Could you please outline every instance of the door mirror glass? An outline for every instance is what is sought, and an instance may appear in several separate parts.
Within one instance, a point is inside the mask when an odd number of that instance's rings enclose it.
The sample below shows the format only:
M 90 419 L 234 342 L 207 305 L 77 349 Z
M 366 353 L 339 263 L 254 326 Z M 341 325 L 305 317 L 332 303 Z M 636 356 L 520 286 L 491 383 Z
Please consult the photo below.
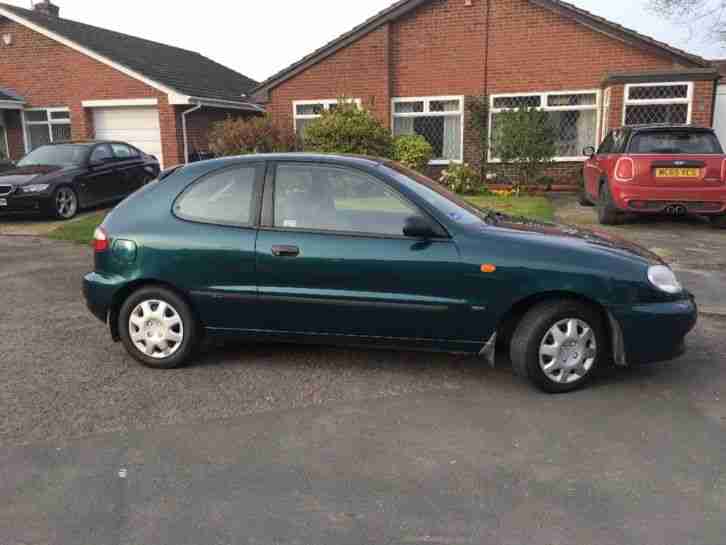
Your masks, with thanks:
M 403 234 L 408 237 L 415 238 L 422 238 L 424 239 L 435 238 L 438 234 L 437 230 L 430 221 L 420 216 L 412 216 L 407 218 L 403 229 Z
M 592 146 L 588 146 L 583 149 L 583 156 L 591 158 L 595 155 L 596 151 L 594 147 Z

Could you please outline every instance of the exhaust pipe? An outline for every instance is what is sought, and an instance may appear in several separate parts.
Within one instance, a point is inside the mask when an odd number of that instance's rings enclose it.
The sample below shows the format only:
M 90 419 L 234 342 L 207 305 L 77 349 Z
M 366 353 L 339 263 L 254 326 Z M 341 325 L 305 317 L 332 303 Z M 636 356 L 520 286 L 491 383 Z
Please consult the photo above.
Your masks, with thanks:
M 665 213 L 669 215 L 675 215 L 675 207 L 671 205 L 668 205 L 664 210 Z
M 670 205 L 665 208 L 664 212 L 669 215 L 676 216 L 683 216 L 687 214 L 687 208 L 682 205 Z

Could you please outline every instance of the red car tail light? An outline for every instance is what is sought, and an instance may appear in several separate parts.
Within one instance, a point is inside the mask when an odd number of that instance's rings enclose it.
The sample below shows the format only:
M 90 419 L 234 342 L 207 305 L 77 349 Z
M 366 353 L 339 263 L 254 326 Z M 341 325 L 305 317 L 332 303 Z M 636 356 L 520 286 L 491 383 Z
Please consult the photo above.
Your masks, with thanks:
M 108 236 L 105 230 L 101 227 L 97 227 L 94 232 L 94 237 L 93 244 L 95 252 L 103 252 L 108 250 L 110 246 L 110 241 Z
M 617 162 L 615 166 L 615 180 L 621 182 L 630 182 L 635 178 L 636 170 L 634 160 L 628 157 L 622 157 Z

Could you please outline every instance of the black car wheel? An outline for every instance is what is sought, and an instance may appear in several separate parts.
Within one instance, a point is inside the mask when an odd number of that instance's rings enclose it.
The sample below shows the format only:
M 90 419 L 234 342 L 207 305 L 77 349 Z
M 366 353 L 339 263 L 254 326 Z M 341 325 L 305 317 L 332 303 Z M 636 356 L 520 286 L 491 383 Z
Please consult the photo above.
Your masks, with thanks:
M 586 190 L 582 189 L 579 191 L 578 198 L 578 203 L 582 206 L 586 207 L 590 207 L 594 206 L 592 202 L 589 199 L 586 194 Z
M 78 196 L 72 188 L 65 186 L 61 186 L 54 191 L 52 201 L 53 210 L 52 211 L 55 217 L 62 220 L 68 220 L 74 218 L 77 214 L 79 209 Z
M 589 306 L 576 301 L 559 300 L 542 303 L 531 309 L 519 323 L 512 338 L 510 350 L 513 367 L 517 374 L 528 379 L 538 388 L 548 393 L 563 393 L 575 390 L 585 386 L 605 360 L 610 352 L 607 333 L 601 316 Z
M 199 333 L 199 326 L 188 304 L 180 297 L 170 290 L 159 287 L 145 287 L 134 292 L 123 304 L 118 316 L 118 327 L 122 343 L 129 354 L 135 359 L 146 366 L 159 369 L 170 369 L 182 366 L 190 359 L 196 349 Z
M 623 223 L 624 217 L 622 213 L 617 209 L 612 199 L 609 183 L 606 181 L 602 183 L 597 204 L 597 210 L 599 223 L 603 225 L 618 225 Z

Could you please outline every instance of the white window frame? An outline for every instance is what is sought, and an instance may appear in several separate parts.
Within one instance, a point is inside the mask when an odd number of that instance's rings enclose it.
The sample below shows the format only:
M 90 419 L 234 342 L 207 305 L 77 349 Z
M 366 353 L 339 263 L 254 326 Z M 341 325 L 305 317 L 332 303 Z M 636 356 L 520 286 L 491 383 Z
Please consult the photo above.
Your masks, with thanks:
M 27 129 L 30 125 L 35 126 L 46 125 L 48 129 L 50 141 L 52 144 L 54 142 L 52 128 L 53 125 L 71 125 L 70 110 L 68 107 L 55 107 L 51 108 L 30 108 L 22 111 L 22 120 L 24 140 L 25 152 L 29 152 L 30 137 L 29 132 Z M 47 114 L 47 121 L 28 121 L 25 113 L 33 112 L 35 111 L 45 111 Z M 69 119 L 52 120 L 52 114 L 56 112 L 65 112 L 69 113 Z
M 391 131 L 393 135 L 394 124 L 396 118 L 437 117 L 446 117 L 461 116 L 460 145 L 460 157 L 457 159 L 433 159 L 429 164 L 433 166 L 440 165 L 447 165 L 453 163 L 459 164 L 463 163 L 464 145 L 464 134 L 465 120 L 464 115 L 465 97 L 461 95 L 453 95 L 449 96 L 400 97 L 393 98 L 391 102 Z M 430 112 L 430 102 L 436 102 L 459 101 L 459 111 L 435 112 Z M 423 102 L 423 112 L 396 113 L 395 109 L 396 103 Z
M 539 109 L 545 111 L 596 111 L 596 120 L 595 135 L 600 134 L 600 129 L 602 121 L 601 108 L 602 97 L 600 89 L 586 89 L 584 90 L 570 90 L 538 92 L 506 93 L 491 95 L 490 99 L 489 124 L 488 130 L 489 134 L 489 141 L 491 142 L 492 121 L 495 114 L 510 110 L 507 108 L 494 108 L 494 103 L 495 99 L 506 97 L 514 97 L 539 96 L 541 100 Z M 591 95 L 595 94 L 596 99 L 595 104 L 576 106 L 548 106 L 548 97 L 554 95 Z M 572 156 L 570 157 L 557 157 L 553 158 L 553 162 L 584 162 L 589 158 L 585 156 Z M 489 163 L 501 163 L 501 159 L 493 157 L 492 152 L 490 147 L 489 152 Z M 597 147 L 598 143 L 593 144 Z
M 339 99 L 320 99 L 316 100 L 301 100 L 293 101 L 293 109 L 294 131 L 297 135 L 297 123 L 298 119 L 305 120 L 318 119 L 322 114 L 299 115 L 297 112 L 297 107 L 307 105 L 322 105 L 324 111 L 330 111 L 330 106 L 339 104 Z M 348 103 L 356 104 L 359 109 L 362 107 L 362 102 L 360 98 L 350 99 Z
M 687 119 L 686 124 L 690 124 L 692 120 L 694 87 L 694 82 L 682 81 L 672 81 L 670 82 L 655 82 L 626 84 L 624 90 L 623 102 L 622 123 L 624 127 L 630 125 L 626 125 L 627 113 L 627 109 L 629 105 L 656 105 L 679 104 L 687 104 L 688 108 Z M 656 87 L 683 86 L 685 85 L 688 89 L 686 98 L 641 99 L 630 99 L 629 96 L 631 87 Z

